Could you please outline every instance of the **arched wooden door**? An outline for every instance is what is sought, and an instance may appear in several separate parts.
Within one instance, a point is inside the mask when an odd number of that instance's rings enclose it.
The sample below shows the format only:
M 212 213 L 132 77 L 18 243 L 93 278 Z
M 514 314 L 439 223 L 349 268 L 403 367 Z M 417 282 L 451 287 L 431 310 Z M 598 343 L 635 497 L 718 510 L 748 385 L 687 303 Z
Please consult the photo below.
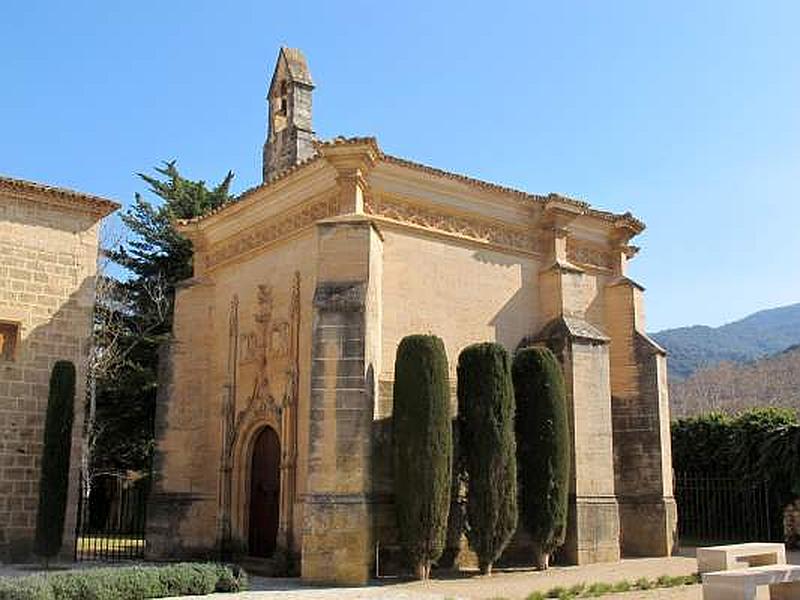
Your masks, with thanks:
M 271 427 L 266 426 L 257 434 L 253 448 L 251 467 L 249 533 L 249 552 L 250 556 L 269 557 L 275 552 L 279 521 L 280 485 L 280 444 L 277 434 Z

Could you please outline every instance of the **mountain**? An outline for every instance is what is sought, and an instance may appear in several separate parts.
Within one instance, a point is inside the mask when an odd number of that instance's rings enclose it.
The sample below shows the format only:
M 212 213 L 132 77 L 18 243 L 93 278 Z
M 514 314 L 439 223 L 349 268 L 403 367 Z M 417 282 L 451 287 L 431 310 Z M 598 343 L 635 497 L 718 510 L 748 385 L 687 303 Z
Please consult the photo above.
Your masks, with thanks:
M 714 411 L 730 413 L 757 406 L 774 406 L 800 410 L 800 344 L 772 356 L 743 364 L 726 362 L 699 370 L 686 380 L 670 381 L 670 405 L 673 419 Z
M 653 338 L 669 352 L 668 362 L 670 378 L 674 381 L 687 378 L 700 368 L 712 366 L 725 361 L 740 363 L 751 361 L 783 351 L 789 347 L 800 343 L 800 303 L 757 312 L 740 320 L 718 327 L 696 326 L 668 329 L 652 334 Z

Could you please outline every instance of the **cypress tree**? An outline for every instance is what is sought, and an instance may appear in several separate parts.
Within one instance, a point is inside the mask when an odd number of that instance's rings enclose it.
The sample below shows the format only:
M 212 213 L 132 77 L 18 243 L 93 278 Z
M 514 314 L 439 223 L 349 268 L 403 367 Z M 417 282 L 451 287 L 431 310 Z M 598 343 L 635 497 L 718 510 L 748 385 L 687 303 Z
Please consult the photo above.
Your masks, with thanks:
M 515 411 L 509 354 L 497 343 L 481 343 L 466 347 L 458 358 L 458 398 L 459 404 L 460 444 L 468 479 L 467 499 L 468 539 L 479 560 L 481 573 L 490 574 L 493 564 L 499 557 L 512 537 L 517 525 L 516 447 L 514 432 L 514 415 Z
M 74 412 L 76 374 L 73 362 L 61 360 L 55 363 L 51 375 L 45 425 L 39 496 L 34 548 L 35 553 L 47 560 L 57 555 L 62 546 L 69 479 L 70 459 Z
M 404 338 L 399 345 L 396 356 L 393 398 L 393 448 L 395 503 L 400 541 L 415 573 L 421 579 L 428 579 L 431 566 L 441 555 L 445 545 L 451 491 L 452 447 L 448 367 L 444 344 L 440 338 L 430 335 L 412 335 Z
M 512 371 L 517 406 L 516 421 L 517 456 L 519 473 L 521 521 L 533 540 L 535 563 L 539 569 L 548 569 L 551 554 L 564 543 L 567 525 L 569 481 L 571 466 L 571 455 L 565 387 L 560 365 L 551 351 L 547 348 L 532 347 L 519 350 L 514 359 Z

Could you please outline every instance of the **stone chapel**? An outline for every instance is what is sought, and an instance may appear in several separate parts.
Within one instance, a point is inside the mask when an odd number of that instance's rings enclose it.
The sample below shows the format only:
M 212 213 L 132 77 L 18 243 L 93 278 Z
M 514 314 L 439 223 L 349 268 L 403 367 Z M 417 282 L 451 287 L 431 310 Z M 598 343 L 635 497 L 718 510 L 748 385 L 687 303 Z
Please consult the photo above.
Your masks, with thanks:
M 363 584 L 373 572 L 376 553 L 390 550 L 395 542 L 390 459 L 393 369 L 397 344 L 407 333 L 432 332 L 445 340 L 455 393 L 455 366 L 460 350 L 475 341 L 497 341 L 512 352 L 522 344 L 547 344 L 560 358 L 567 383 L 573 453 L 569 532 L 563 555 L 575 564 L 617 560 L 621 555 L 668 556 L 676 540 L 676 508 L 673 495 L 665 352 L 645 334 L 643 288 L 626 275 L 626 264 L 639 250 L 630 242 L 645 226 L 629 213 L 615 214 L 557 194 L 537 195 L 441 170 L 383 152 L 374 137 L 317 140 L 312 127 L 312 77 L 300 51 L 282 48 L 268 91 L 268 133 L 263 154 L 263 182 L 213 213 L 178 225 L 194 246 L 194 274 L 177 291 L 173 336 L 162 357 L 162 382 L 157 409 L 157 445 L 154 485 L 148 517 L 148 550 L 152 558 L 201 555 L 232 548 L 251 556 L 268 557 L 278 549 L 298 556 L 304 580 Z

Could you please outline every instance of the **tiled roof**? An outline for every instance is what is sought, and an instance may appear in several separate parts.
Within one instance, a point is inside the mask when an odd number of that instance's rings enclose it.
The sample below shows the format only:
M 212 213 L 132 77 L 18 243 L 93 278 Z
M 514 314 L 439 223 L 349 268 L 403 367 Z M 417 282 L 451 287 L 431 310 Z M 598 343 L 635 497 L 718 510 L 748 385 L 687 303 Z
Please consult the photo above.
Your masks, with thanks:
M 96 214 L 100 216 L 105 216 L 120 208 L 120 204 L 105 198 L 68 189 L 0 175 L 0 191 L 5 191 L 9 193 L 14 193 L 32 195 L 41 199 L 63 204 L 69 207 Z

